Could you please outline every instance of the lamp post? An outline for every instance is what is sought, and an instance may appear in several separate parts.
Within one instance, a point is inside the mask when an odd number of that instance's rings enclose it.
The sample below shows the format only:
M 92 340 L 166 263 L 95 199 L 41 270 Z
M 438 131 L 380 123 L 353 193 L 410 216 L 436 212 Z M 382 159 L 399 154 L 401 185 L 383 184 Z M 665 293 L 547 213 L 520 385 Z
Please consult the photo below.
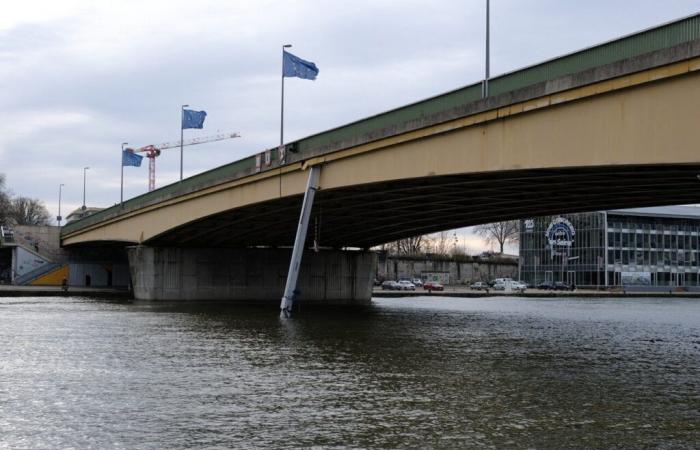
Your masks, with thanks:
M 124 176 L 123 178 L 124 170 L 124 146 L 128 144 L 127 142 L 123 142 L 121 145 L 121 176 L 120 197 L 120 207 L 123 207 L 123 182 Z
M 482 98 L 488 97 L 489 93 L 489 86 L 488 86 L 490 75 L 490 0 L 486 0 L 486 28 L 485 51 L 485 77 L 482 88 Z
M 85 166 L 83 170 L 84 172 L 83 192 L 83 200 L 82 211 L 84 212 L 86 209 L 86 171 L 91 168 L 88 165 L 86 168 Z
M 184 137 L 184 130 L 183 126 L 184 116 L 184 109 L 190 106 L 186 104 L 181 106 L 181 128 L 180 151 L 180 182 L 182 181 L 183 177 L 183 159 L 184 151 L 183 153 Z
M 61 214 L 61 207 L 62 191 L 62 187 L 65 185 L 60 183 L 59 188 L 58 208 L 57 222 L 59 227 L 61 226 L 62 217 Z

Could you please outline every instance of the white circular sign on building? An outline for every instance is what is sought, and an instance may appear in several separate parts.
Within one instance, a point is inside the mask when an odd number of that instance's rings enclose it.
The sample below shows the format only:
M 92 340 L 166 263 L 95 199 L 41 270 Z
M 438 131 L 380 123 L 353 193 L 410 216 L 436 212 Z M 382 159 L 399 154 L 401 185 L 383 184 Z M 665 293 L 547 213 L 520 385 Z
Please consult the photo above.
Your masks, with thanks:
M 556 217 L 549 225 L 545 233 L 545 235 L 550 246 L 553 250 L 558 247 L 561 248 L 570 248 L 573 244 L 576 232 L 574 227 L 568 219 L 561 217 Z

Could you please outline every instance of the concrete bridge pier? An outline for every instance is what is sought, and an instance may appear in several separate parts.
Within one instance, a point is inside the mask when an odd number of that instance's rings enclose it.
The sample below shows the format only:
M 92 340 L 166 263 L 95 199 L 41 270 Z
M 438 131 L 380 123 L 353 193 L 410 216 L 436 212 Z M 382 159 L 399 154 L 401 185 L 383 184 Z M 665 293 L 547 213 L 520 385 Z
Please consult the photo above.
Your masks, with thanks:
M 209 300 L 278 305 L 284 289 L 292 249 L 251 248 L 247 249 L 191 248 L 135 246 L 127 249 L 134 294 L 136 300 L 163 301 L 186 301 Z M 377 258 L 374 252 L 323 250 L 319 252 L 307 251 L 303 258 L 297 288 L 301 293 L 298 300 L 300 305 L 366 305 L 370 303 L 374 276 L 376 272 Z

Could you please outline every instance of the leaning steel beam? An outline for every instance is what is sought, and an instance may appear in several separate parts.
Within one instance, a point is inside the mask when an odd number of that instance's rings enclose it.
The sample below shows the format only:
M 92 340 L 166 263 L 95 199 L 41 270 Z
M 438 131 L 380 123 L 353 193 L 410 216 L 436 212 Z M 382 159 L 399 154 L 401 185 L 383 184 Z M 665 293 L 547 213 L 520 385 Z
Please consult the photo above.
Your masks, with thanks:
M 290 317 L 294 301 L 298 294 L 296 286 L 301 264 L 309 222 L 315 194 L 317 189 L 320 175 L 320 165 L 311 167 L 302 207 L 290 263 L 284 294 L 280 305 L 281 313 L 281 317 Z

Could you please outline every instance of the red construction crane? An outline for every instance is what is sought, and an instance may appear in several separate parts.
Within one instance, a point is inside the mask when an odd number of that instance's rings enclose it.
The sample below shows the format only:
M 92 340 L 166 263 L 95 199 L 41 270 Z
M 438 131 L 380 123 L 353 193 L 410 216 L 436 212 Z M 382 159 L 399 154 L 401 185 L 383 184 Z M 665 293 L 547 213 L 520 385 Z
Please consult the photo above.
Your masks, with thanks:
M 137 153 L 146 153 L 145 155 L 149 160 L 149 192 L 155 189 L 155 159 L 161 154 L 161 150 L 180 147 L 180 141 L 173 142 L 167 142 L 156 145 L 149 145 L 134 149 L 129 148 L 125 149 Z M 194 138 L 184 141 L 182 145 L 187 146 L 207 143 L 240 137 L 239 133 L 227 133 L 210 136 Z

